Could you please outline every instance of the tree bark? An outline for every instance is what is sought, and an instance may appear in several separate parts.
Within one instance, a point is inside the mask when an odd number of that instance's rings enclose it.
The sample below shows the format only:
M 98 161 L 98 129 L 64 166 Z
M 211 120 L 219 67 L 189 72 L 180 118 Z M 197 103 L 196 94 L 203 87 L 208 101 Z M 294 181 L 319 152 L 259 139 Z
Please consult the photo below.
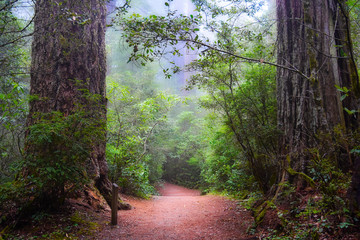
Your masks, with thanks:
M 359 77 L 352 54 L 352 49 L 347 16 L 342 1 L 332 0 L 277 0 L 278 38 L 278 64 L 296 68 L 308 77 L 279 68 L 277 74 L 278 118 L 278 126 L 284 132 L 279 143 L 281 154 L 285 160 L 287 155 L 291 160 L 291 167 L 297 171 L 305 172 L 309 160 L 305 150 L 318 146 L 317 134 L 321 132 L 331 132 L 335 126 L 340 125 L 349 131 L 358 128 L 358 115 L 345 113 L 344 108 L 358 110 L 358 104 L 357 99 L 360 93 Z M 340 93 L 334 85 L 350 89 L 349 95 L 344 101 L 340 100 Z M 289 164 L 284 160 L 284 165 Z
M 95 108 L 102 120 L 106 121 L 106 106 L 107 102 L 105 94 L 106 61 L 105 42 L 106 14 L 106 1 L 102 0 L 37 0 L 35 5 L 34 34 L 32 49 L 31 86 L 30 94 L 37 97 L 30 101 L 30 111 L 27 122 L 29 127 L 37 121 L 36 113 L 49 113 L 53 111 L 58 111 L 68 115 L 73 112 L 77 104 L 89 104 L 84 97 L 79 88 L 86 89 L 89 93 L 101 96 L 97 106 L 84 106 Z M 106 136 L 93 144 L 93 150 L 88 162 L 86 171 L 88 176 L 98 188 L 108 202 L 111 203 L 111 184 L 107 176 L 108 168 L 105 156 Z M 104 136 L 107 130 L 104 129 Z

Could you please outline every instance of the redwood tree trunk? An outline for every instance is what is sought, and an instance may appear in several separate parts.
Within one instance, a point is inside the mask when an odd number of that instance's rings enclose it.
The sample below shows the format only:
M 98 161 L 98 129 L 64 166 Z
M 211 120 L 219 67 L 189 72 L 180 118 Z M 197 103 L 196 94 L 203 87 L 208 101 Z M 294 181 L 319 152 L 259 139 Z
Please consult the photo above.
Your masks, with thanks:
M 283 133 L 280 142 L 282 157 L 290 156 L 292 167 L 297 171 L 305 171 L 309 160 L 306 153 L 306 149 L 316 147 L 318 143 L 317 134 L 321 132 L 331 132 L 336 125 L 340 125 L 348 131 L 358 127 L 357 113 L 350 115 L 344 111 L 344 107 L 350 110 L 358 110 L 357 99 L 360 93 L 359 78 L 353 57 L 347 15 L 343 1 L 331 0 L 277 0 L 278 36 L 278 64 L 287 66 L 302 72 L 305 77 L 298 73 L 279 68 L 277 74 L 278 116 L 278 124 Z M 344 101 L 340 100 L 340 93 L 334 85 L 350 89 L 349 95 Z
M 86 104 L 86 101 L 78 88 L 86 88 L 90 94 L 101 95 L 98 106 L 87 106 L 98 108 L 99 116 L 105 120 L 106 116 L 106 98 L 105 94 L 106 60 L 105 44 L 106 10 L 106 0 L 37 0 L 35 6 L 34 35 L 32 49 L 31 88 L 30 94 L 38 98 L 30 103 L 30 111 L 28 119 L 28 125 L 33 125 L 36 121 L 35 113 L 46 113 L 58 110 L 66 115 L 73 113 L 76 103 Z M 94 182 L 109 203 L 110 195 L 111 185 L 107 177 L 108 168 L 105 157 L 105 136 L 93 144 L 93 150 L 87 164 L 87 174 Z

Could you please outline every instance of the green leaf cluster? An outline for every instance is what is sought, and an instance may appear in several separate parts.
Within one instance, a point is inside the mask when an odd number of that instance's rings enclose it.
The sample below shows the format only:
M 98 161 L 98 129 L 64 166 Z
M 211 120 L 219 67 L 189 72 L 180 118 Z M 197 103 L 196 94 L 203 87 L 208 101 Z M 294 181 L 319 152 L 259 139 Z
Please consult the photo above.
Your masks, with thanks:
M 72 113 L 69 114 L 60 112 L 38 113 L 31 116 L 35 123 L 28 127 L 25 149 L 26 154 L 19 170 L 18 176 L 15 182 L 21 183 L 22 187 L 17 190 L 23 191 L 23 198 L 28 198 L 33 199 L 26 204 L 28 206 L 58 207 L 67 198 L 77 190 L 83 188 L 90 178 L 91 170 L 88 168 L 94 153 L 94 145 L 100 141 L 105 141 L 105 122 L 96 108 L 89 108 L 81 105 L 77 105 Z M 91 106 L 99 105 L 98 97 L 93 95 L 84 93 Z
M 26 73 L 29 63 L 29 52 L 27 46 L 25 46 L 25 40 L 24 35 L 27 35 L 31 25 L 17 18 L 13 12 L 16 7 L 17 1 L 0 1 L 0 184 L 14 179 L 14 170 L 15 166 L 22 157 L 22 152 L 26 118 L 27 112 L 28 76 Z
M 204 151 L 206 144 L 205 139 L 202 133 L 202 129 L 204 128 L 202 119 L 197 119 L 201 112 L 191 109 L 191 106 L 183 106 L 183 110 L 175 113 L 172 117 L 173 125 L 164 130 L 162 134 L 157 137 L 157 141 L 162 148 L 162 155 L 166 160 L 163 166 L 164 170 L 163 179 L 190 188 L 198 188 L 203 186 L 203 180 L 201 176 L 201 171 L 204 160 Z
M 142 197 L 146 197 L 154 193 L 154 189 L 151 185 L 160 179 L 163 171 L 162 166 L 164 159 L 157 157 L 156 152 L 152 152 L 155 135 L 166 125 L 168 112 L 181 100 L 175 95 L 171 95 L 164 91 L 159 91 L 154 81 L 156 72 L 152 65 L 136 71 L 124 71 L 112 74 L 107 78 L 109 103 L 107 129 L 108 133 L 106 155 L 110 170 L 109 175 L 111 180 L 118 183 L 124 193 L 131 194 Z

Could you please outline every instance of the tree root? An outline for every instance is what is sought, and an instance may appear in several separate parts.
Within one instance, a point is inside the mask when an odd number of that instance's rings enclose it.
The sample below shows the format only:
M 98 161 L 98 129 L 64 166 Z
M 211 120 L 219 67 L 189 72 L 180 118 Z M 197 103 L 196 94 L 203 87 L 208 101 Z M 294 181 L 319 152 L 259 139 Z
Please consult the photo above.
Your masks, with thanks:
M 104 198 L 109 206 L 111 206 L 112 196 L 112 184 L 108 178 L 104 177 L 100 177 L 96 182 L 95 184 L 96 188 L 100 191 L 101 194 Z M 132 209 L 132 206 L 128 203 L 124 202 L 119 196 L 118 207 L 119 210 L 128 210 Z

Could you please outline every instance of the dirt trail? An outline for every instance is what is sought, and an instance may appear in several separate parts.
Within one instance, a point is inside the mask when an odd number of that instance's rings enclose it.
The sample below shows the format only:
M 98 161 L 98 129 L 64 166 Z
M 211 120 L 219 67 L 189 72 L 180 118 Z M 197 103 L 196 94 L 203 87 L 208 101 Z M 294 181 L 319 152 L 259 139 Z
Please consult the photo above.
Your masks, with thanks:
M 217 240 L 244 239 L 257 239 L 246 235 L 246 229 L 251 223 L 251 218 L 249 213 L 245 210 L 237 206 L 236 202 L 217 196 L 201 196 L 199 191 L 187 189 L 173 184 L 165 183 L 163 188 L 159 190 L 161 196 L 154 197 L 150 200 L 128 199 L 134 209 L 127 211 L 119 211 L 118 228 L 107 226 L 95 238 L 100 239 L 153 240 L 167 240 L 171 239 L 182 240 L 208 239 Z

